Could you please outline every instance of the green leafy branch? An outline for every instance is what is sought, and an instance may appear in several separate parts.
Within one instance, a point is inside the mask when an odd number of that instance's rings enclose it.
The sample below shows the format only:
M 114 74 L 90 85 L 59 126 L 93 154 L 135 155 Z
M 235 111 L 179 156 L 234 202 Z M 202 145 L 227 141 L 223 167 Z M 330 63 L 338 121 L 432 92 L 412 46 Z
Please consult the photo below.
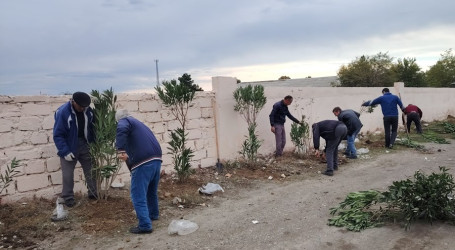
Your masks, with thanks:
M 10 165 L 9 164 L 2 175 L 0 172 L 0 195 L 12 182 L 14 177 L 15 177 L 21 172 L 16 169 L 19 167 L 20 160 L 16 160 L 16 158 L 13 158 Z

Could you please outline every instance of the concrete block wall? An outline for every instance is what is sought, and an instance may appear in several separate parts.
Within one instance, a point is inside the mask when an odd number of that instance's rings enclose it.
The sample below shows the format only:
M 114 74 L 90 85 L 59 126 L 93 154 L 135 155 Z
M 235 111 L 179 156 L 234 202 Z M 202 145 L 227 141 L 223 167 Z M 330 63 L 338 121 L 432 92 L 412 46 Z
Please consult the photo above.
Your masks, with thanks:
M 53 197 L 61 192 L 60 158 L 56 154 L 56 149 L 52 139 L 53 117 L 54 111 L 72 96 L 17 96 L 13 97 L 0 95 L 0 171 L 4 174 L 4 170 L 14 157 L 21 161 L 20 174 L 2 197 L 4 201 L 18 200 L 23 197 Z M 220 160 L 231 160 L 239 157 L 238 152 L 247 133 L 247 124 L 233 108 L 235 103 L 233 92 L 239 86 L 245 86 L 236 82 L 236 78 L 228 77 L 212 77 L 212 92 L 198 92 L 188 112 L 187 131 L 189 140 L 188 145 L 194 150 L 193 167 L 204 167 L 213 166 L 216 162 L 218 150 Z M 274 103 L 289 95 L 294 96 L 294 101 L 289 107 L 290 112 L 299 120 L 304 114 L 309 124 L 327 119 L 336 119 L 331 110 L 337 105 L 344 109 L 359 110 L 362 102 L 380 96 L 382 88 L 344 88 L 322 87 L 286 87 L 280 82 L 275 86 L 266 85 L 265 92 L 267 103 L 259 113 L 257 120 L 257 134 L 263 141 L 260 151 L 261 155 L 273 153 L 275 145 L 274 136 L 271 132 L 268 116 Z M 143 93 L 118 95 L 118 108 L 128 109 L 132 115 L 150 127 L 160 142 L 163 152 L 163 162 L 162 169 L 168 172 L 173 171 L 172 156 L 168 150 L 169 132 L 179 126 L 170 109 L 164 106 L 156 95 Z M 402 83 L 397 83 L 390 89 L 393 94 L 400 94 L 404 104 L 417 104 L 423 111 L 423 121 L 443 120 L 449 115 L 455 116 L 455 88 L 405 88 Z M 379 106 L 373 113 L 363 113 L 361 119 L 364 125 L 361 132 L 383 130 L 381 110 Z M 75 191 L 86 191 L 82 170 L 78 164 L 75 173 Z M 129 171 L 123 165 L 117 180 L 123 182 L 130 181 Z M 288 120 L 285 125 L 287 136 L 286 150 L 292 150 L 293 146 L 289 136 L 291 121 Z
M 24 197 L 42 196 L 50 198 L 54 197 L 61 192 L 62 178 L 60 168 L 60 158 L 56 155 L 57 151 L 53 141 L 52 131 L 54 123 L 54 114 L 55 110 L 70 99 L 71 95 L 63 96 L 0 96 L 0 170 L 2 175 L 13 158 L 20 160 L 19 174 L 12 183 L 2 195 L 2 201 L 6 202 L 20 199 Z M 188 145 L 194 150 L 193 167 L 207 167 L 216 164 L 216 153 L 214 111 L 212 105 L 214 97 L 214 92 L 197 92 L 188 113 L 187 131 L 189 136 Z M 172 156 L 167 148 L 170 140 L 169 135 L 170 131 L 180 126 L 173 116 L 170 109 L 164 106 L 155 94 L 118 94 L 118 108 L 126 108 L 136 118 L 142 121 L 152 129 L 160 143 L 163 150 L 163 162 L 162 169 L 168 172 L 173 172 Z M 75 172 L 75 192 L 86 192 L 83 171 L 78 163 Z M 129 172 L 124 165 L 120 171 L 117 181 L 125 182 L 130 180 Z

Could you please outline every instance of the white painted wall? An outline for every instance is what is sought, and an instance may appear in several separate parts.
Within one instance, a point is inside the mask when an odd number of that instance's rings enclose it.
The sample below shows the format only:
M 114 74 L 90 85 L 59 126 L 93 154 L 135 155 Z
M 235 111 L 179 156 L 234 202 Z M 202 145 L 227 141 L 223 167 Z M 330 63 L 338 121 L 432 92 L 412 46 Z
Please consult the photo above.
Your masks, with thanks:
M 270 129 L 269 117 L 273 104 L 281 100 L 287 95 L 293 96 L 294 100 L 289 109 L 292 115 L 298 119 L 305 115 L 309 124 L 328 119 L 336 119 L 332 112 L 333 108 L 338 106 L 344 109 L 352 109 L 360 112 L 361 104 L 365 101 L 374 99 L 382 95 L 383 87 L 367 88 L 313 87 L 289 87 L 277 80 L 276 86 L 265 85 L 265 94 L 267 98 L 267 103 L 257 116 L 257 135 L 264 141 L 259 151 L 263 154 L 269 154 L 274 152 L 275 148 L 274 136 Z M 216 112 L 224 116 L 217 119 L 222 123 L 218 125 L 220 159 L 232 159 L 240 156 L 238 152 L 247 133 L 247 123 L 232 109 L 235 103 L 232 92 L 239 86 L 246 86 L 242 84 L 237 84 L 234 78 L 222 77 L 214 77 L 212 81 L 213 87 L 217 101 Z M 423 121 L 443 120 L 449 115 L 455 116 L 455 88 L 404 88 L 402 83 L 395 83 L 395 87 L 389 87 L 391 93 L 396 95 L 400 93 L 405 106 L 410 103 L 417 105 L 423 110 Z M 363 112 L 360 118 L 363 124 L 362 132 L 379 130 L 383 129 L 381 109 L 379 105 L 372 113 Z M 293 150 L 294 148 L 289 135 L 292 121 L 288 119 L 285 124 L 287 136 L 287 142 L 285 150 Z

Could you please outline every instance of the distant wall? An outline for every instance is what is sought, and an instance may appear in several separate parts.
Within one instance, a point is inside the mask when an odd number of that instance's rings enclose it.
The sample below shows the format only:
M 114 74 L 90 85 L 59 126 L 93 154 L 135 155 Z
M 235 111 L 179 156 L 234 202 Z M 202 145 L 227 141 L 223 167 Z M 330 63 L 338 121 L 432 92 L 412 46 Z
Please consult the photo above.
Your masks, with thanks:
M 13 158 L 20 160 L 20 175 L 15 178 L 13 183 L 7 188 L 7 195 L 3 195 L 3 201 L 15 200 L 25 197 L 31 197 L 35 195 L 39 197 L 52 197 L 61 192 L 62 177 L 60 169 L 60 161 L 53 140 L 52 131 L 54 123 L 54 113 L 57 108 L 69 100 L 72 96 L 0 96 L 0 169 L 2 174 Z M 187 127 L 188 137 L 188 144 L 194 151 L 192 166 L 197 167 L 206 167 L 216 163 L 215 127 L 212 104 L 214 97 L 214 92 L 197 92 L 192 106 L 189 110 Z M 161 145 L 163 152 L 163 163 L 162 168 L 167 172 L 173 172 L 172 157 L 168 149 L 169 131 L 179 127 L 179 123 L 172 116 L 169 109 L 164 106 L 156 95 L 150 94 L 118 94 L 118 107 L 127 109 L 136 118 L 142 121 L 151 128 Z M 75 172 L 75 184 L 74 191 L 85 191 L 82 169 L 78 163 Z M 123 166 L 117 181 L 129 181 L 130 176 L 126 166 Z
M 359 111 L 363 101 L 372 100 L 382 95 L 382 87 L 361 88 L 325 87 L 303 87 L 287 86 L 278 80 L 274 86 L 268 84 L 264 86 L 267 102 L 263 109 L 259 112 L 257 120 L 257 133 L 263 143 L 259 151 L 263 154 L 269 154 L 274 152 L 275 148 L 274 136 L 270 130 L 269 115 L 275 102 L 282 100 L 287 95 L 291 95 L 294 99 L 289 108 L 291 114 L 298 119 L 305 115 L 309 124 L 328 119 L 337 119 L 332 112 L 333 108 L 338 106 L 344 109 L 351 109 Z M 237 112 L 232 109 L 235 104 L 232 93 L 239 86 L 243 86 L 247 84 L 237 84 L 235 78 L 225 77 L 214 77 L 212 82 L 215 93 L 217 121 L 219 149 L 221 159 L 231 159 L 239 156 L 238 152 L 248 132 L 246 123 Z M 405 88 L 402 83 L 395 83 L 394 87 L 389 88 L 392 94 L 398 95 L 400 93 L 404 106 L 411 103 L 417 105 L 423 110 L 423 121 L 443 120 L 449 115 L 455 116 L 455 88 Z M 379 105 L 372 113 L 364 112 L 360 117 L 364 126 L 360 132 L 383 130 L 383 116 Z M 294 148 L 289 135 L 292 121 L 287 119 L 285 126 L 287 136 L 286 151 Z
M 20 174 L 3 195 L 3 201 L 17 200 L 23 197 L 54 197 L 61 192 L 62 181 L 59 158 L 52 137 L 52 130 L 54 122 L 53 114 L 58 107 L 69 100 L 71 96 L 0 96 L 0 169 L 2 174 L 14 157 L 21 160 Z M 236 83 L 236 79 L 229 77 L 212 77 L 212 92 L 198 92 L 188 113 L 188 145 L 195 151 L 192 166 L 208 167 L 216 164 L 218 143 L 219 158 L 223 160 L 231 160 L 236 158 L 247 133 L 247 124 L 233 108 L 235 103 L 233 92 L 239 86 L 245 86 Z M 274 136 L 271 132 L 268 116 L 274 103 L 289 95 L 294 96 L 294 101 L 289 107 L 291 113 L 298 119 L 305 115 L 309 124 L 327 119 L 336 119 L 331 110 L 337 105 L 344 109 L 353 109 L 359 111 L 362 102 L 380 96 L 382 88 L 300 87 L 284 86 L 279 80 L 275 86 L 266 85 L 265 90 L 267 102 L 257 119 L 257 134 L 263 142 L 259 153 L 266 154 L 274 153 Z M 127 108 L 133 116 L 142 121 L 152 129 L 160 143 L 163 151 L 163 169 L 167 172 L 173 171 L 172 158 L 168 149 L 169 132 L 180 125 L 172 116 L 169 109 L 164 106 L 155 94 L 118 94 L 118 108 Z M 405 88 L 402 83 L 397 83 L 390 89 L 393 94 L 400 93 L 404 104 L 417 104 L 423 111 L 423 121 L 444 120 L 449 115 L 455 116 L 455 88 Z M 364 125 L 361 132 L 382 130 L 382 114 L 379 106 L 373 113 L 362 113 L 361 118 Z M 77 165 L 75 173 L 75 191 L 85 191 L 82 169 Z M 287 120 L 285 125 L 287 133 L 287 142 L 285 150 L 294 150 L 289 136 L 291 121 Z M 117 181 L 124 182 L 129 181 L 129 173 L 125 166 L 121 170 Z

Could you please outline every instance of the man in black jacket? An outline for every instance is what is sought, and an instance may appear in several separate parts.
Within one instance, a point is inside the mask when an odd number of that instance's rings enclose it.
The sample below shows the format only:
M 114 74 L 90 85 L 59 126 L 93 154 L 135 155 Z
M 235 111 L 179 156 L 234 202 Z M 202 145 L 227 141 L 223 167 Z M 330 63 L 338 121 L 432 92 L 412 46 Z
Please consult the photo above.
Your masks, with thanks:
M 323 174 L 330 176 L 332 176 L 334 170 L 338 170 L 338 147 L 342 139 L 346 136 L 347 132 L 347 127 L 342 122 L 334 120 L 325 120 L 320 122 L 312 124 L 313 137 L 314 149 L 316 150 L 316 154 L 318 157 L 321 153 L 319 149 L 320 145 L 320 137 L 324 138 L 326 142 L 326 150 L 327 166 L 327 170 Z
M 357 159 L 357 152 L 355 146 L 355 141 L 356 137 L 360 131 L 363 126 L 359 118 L 360 114 L 357 112 L 350 109 L 343 110 L 339 107 L 335 107 L 333 110 L 333 114 L 338 117 L 338 120 L 343 122 L 346 126 L 348 130 L 347 133 L 347 146 L 346 150 L 344 154 L 351 159 Z
M 271 127 L 271 131 L 275 134 L 276 146 L 276 151 L 275 156 L 279 157 L 282 155 L 284 147 L 286 143 L 286 135 L 285 131 L 284 124 L 286 120 L 286 116 L 295 122 L 300 124 L 299 120 L 292 116 L 289 111 L 287 106 L 291 104 L 293 100 L 293 96 L 287 95 L 284 99 L 280 101 L 275 103 L 271 112 L 269 116 Z

